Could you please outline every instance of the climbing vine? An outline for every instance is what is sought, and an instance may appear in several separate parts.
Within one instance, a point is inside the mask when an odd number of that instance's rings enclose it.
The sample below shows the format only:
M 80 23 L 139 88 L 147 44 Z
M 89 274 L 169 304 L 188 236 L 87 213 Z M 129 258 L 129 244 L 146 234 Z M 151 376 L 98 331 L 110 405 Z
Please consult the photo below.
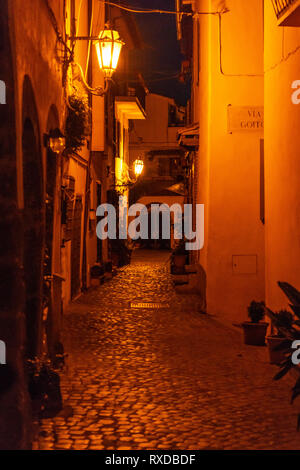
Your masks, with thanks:
M 76 93 L 70 95 L 68 99 L 68 107 L 65 130 L 66 140 L 66 145 L 67 153 L 75 153 L 79 151 L 85 143 L 86 139 L 91 133 L 91 111 L 89 106 L 88 99 L 85 95 L 80 95 Z

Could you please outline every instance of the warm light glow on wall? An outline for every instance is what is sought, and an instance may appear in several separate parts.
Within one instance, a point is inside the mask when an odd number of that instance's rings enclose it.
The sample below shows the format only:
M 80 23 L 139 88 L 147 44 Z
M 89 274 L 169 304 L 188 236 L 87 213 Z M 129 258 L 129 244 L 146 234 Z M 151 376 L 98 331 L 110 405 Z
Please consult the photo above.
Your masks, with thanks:
M 95 43 L 97 55 L 99 63 L 100 68 L 104 73 L 106 78 L 110 78 L 116 69 L 118 64 L 119 59 L 122 47 L 123 47 L 124 43 L 120 38 L 119 34 L 117 31 L 109 29 L 105 29 L 99 33 L 99 40 Z

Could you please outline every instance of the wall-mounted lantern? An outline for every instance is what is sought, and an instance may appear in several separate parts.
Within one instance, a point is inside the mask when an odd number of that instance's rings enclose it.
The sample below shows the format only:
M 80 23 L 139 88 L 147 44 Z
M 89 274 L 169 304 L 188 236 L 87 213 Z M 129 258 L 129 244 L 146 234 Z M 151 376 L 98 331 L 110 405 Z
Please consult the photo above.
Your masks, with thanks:
M 144 163 L 143 160 L 137 159 L 134 163 L 134 172 L 136 176 L 137 177 L 141 175 L 143 171 L 144 167 Z
M 128 173 L 128 180 L 130 180 L 126 183 L 115 184 L 115 187 L 118 188 L 129 188 L 135 185 L 138 181 L 139 176 L 142 174 L 144 167 L 144 161 L 140 159 L 134 160 L 133 167 L 128 170 L 133 171 L 135 175 L 135 179 L 131 179 Z
M 50 134 L 44 134 L 44 145 L 45 147 L 50 149 L 53 153 L 57 153 L 58 154 L 62 152 L 65 149 L 66 141 L 65 137 L 61 132 L 59 128 L 55 128 L 48 133 Z

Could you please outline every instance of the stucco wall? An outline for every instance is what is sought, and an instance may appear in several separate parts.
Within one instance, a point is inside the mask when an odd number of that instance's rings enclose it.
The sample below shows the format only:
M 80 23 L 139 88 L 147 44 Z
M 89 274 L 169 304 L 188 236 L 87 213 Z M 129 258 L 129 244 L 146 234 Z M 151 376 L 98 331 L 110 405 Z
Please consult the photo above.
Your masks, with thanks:
M 156 149 L 173 148 L 177 148 L 177 132 L 181 129 L 178 127 L 168 127 L 168 114 L 169 104 L 174 105 L 174 100 L 160 95 L 152 94 L 148 94 L 146 97 L 146 103 L 145 107 L 147 119 L 133 122 L 130 134 L 130 160 L 131 164 L 137 159 L 146 155 L 148 151 Z
M 198 174 L 198 192 L 197 203 L 205 203 L 205 245 L 200 254 L 200 261 L 206 273 L 207 289 L 207 312 L 225 317 L 231 321 L 240 321 L 246 318 L 246 306 L 253 299 L 264 300 L 264 227 L 260 219 L 260 141 L 263 137 L 263 132 L 238 132 L 228 133 L 227 124 L 227 106 L 263 106 L 263 35 L 262 2 L 258 0 L 243 2 L 236 0 L 226 1 L 226 5 L 230 11 L 221 17 L 221 62 L 220 58 L 220 25 L 218 16 L 204 16 L 200 18 L 200 81 L 199 104 L 200 138 Z M 236 255 L 257 256 L 257 268 L 255 273 L 250 269 L 251 273 L 237 273 L 234 267 L 234 259 Z M 198 6 L 200 11 L 215 11 L 219 6 L 217 1 L 199 1 Z
M 276 18 L 270 1 L 265 0 L 265 7 L 265 138 L 266 192 L 266 297 L 268 305 L 272 308 L 279 309 L 287 306 L 287 300 L 277 285 L 277 281 L 288 281 L 300 290 L 300 240 L 299 236 L 300 226 L 300 200 L 299 185 L 300 163 L 300 105 L 293 104 L 291 98 L 293 90 L 291 86 L 294 81 L 300 79 L 300 51 L 293 52 L 300 45 L 300 28 L 277 26 Z

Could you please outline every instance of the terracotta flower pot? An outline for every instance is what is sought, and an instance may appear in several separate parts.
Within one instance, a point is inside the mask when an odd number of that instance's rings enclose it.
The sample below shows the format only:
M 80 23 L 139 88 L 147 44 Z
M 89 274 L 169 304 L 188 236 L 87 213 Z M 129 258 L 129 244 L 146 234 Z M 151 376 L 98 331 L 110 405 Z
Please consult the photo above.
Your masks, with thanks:
M 244 322 L 242 325 L 244 333 L 244 342 L 246 345 L 263 346 L 265 345 L 265 338 L 268 325 L 268 323 L 264 322 L 255 323 L 253 322 Z
M 276 336 L 269 336 L 266 338 L 269 351 L 269 353 L 270 363 L 278 365 L 286 359 L 285 354 L 287 350 L 286 349 L 280 350 L 276 350 L 276 349 L 284 340 L 284 338 Z
M 181 268 L 185 266 L 186 262 L 186 256 L 184 253 L 183 255 L 175 254 L 174 257 L 174 265 L 179 268 Z
M 112 265 L 114 266 L 118 266 L 119 264 L 119 255 L 117 253 L 113 252 L 112 251 L 111 257 Z

